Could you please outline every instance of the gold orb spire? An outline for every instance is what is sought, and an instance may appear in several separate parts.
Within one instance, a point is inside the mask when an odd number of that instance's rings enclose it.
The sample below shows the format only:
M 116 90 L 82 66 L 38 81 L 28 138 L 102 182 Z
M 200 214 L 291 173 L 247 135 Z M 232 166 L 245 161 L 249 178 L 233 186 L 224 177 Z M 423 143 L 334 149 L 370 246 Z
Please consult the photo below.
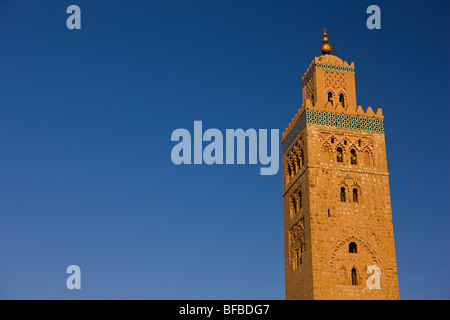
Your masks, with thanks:
M 321 50 L 322 54 L 329 54 L 332 50 L 331 46 L 328 44 L 328 40 L 327 36 L 326 29 L 324 29 L 323 38 L 323 45 L 321 46 Z

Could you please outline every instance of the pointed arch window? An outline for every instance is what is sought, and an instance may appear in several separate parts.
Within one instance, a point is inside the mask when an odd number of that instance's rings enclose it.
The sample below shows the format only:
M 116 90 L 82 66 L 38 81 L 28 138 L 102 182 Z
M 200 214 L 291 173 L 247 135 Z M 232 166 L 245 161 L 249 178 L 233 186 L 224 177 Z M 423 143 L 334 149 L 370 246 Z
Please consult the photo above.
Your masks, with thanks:
M 342 105 L 342 106 L 346 105 L 344 103 L 344 95 L 341 93 L 339 96 L 339 101 Z
M 353 202 L 359 202 L 359 200 L 358 189 L 354 188 L 353 191 Z
M 328 101 L 332 103 L 333 103 L 333 93 L 332 92 L 328 92 Z
M 356 165 L 357 163 L 357 155 L 355 150 L 353 149 L 351 149 L 351 155 L 350 160 L 351 158 L 351 163 L 352 165 Z
M 297 201 L 295 197 L 292 197 L 292 210 L 293 214 L 297 213 Z
M 351 275 L 352 285 L 356 286 L 357 284 L 357 272 L 355 268 L 352 268 L 351 273 Z
M 342 164 L 343 160 L 343 152 L 341 147 L 339 147 L 337 148 L 337 152 L 336 156 L 337 162 L 341 162 Z
M 297 165 L 299 169 L 303 166 L 303 151 L 301 148 L 298 152 L 297 159 Z
M 341 187 L 340 190 L 340 201 L 342 202 L 346 202 L 346 192 L 345 187 Z

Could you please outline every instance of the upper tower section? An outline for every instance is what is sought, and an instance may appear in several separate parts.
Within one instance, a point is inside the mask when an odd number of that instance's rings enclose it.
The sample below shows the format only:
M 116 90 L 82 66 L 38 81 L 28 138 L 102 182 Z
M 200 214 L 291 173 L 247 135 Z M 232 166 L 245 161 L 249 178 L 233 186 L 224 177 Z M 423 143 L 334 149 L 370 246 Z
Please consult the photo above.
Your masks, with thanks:
M 354 63 L 349 64 L 338 57 L 329 53 L 334 51 L 328 43 L 327 33 L 324 31 L 323 44 L 321 47 L 322 56 L 314 58 L 309 67 L 302 78 L 302 82 L 303 104 L 317 108 L 346 113 L 348 112 L 352 114 L 356 112 L 357 108 L 355 85 L 355 70 Z
M 302 89 L 303 101 L 302 105 L 283 134 L 283 152 L 287 151 L 291 143 L 307 123 L 312 123 L 383 133 L 383 117 L 381 108 L 374 112 L 370 106 L 364 111 L 362 107 L 357 105 L 355 83 L 355 67 L 353 62 L 350 64 L 336 56 L 333 48 L 329 45 L 326 30 L 324 30 L 321 51 L 323 55 L 314 58 L 302 78 Z

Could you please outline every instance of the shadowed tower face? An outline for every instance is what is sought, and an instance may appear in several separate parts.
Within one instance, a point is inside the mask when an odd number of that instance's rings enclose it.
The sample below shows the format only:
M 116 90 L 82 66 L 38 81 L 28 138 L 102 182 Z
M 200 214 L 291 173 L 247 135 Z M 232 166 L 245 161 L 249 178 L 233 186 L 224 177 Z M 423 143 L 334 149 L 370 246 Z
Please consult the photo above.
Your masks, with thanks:
M 399 299 L 398 283 L 386 154 L 382 110 L 378 109 L 375 113 L 369 106 L 365 111 L 356 102 L 354 63 L 349 64 L 331 53 L 332 49 L 328 44 L 328 39 L 324 33 L 324 44 L 321 48 L 323 55 L 314 59 L 302 78 L 303 104 L 282 136 L 283 166 L 283 190 L 286 299 Z

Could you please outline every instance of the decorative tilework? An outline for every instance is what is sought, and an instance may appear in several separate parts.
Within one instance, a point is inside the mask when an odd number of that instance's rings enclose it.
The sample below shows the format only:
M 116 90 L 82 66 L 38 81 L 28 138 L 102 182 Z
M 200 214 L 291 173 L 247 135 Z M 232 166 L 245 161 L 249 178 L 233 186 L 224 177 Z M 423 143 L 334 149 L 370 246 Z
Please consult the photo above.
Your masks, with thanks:
M 306 124 L 306 120 L 307 116 L 306 114 L 308 110 L 306 110 L 297 121 L 294 126 L 284 140 L 282 144 L 282 154 L 284 154 L 294 141 L 297 137 L 300 132 L 302 131 Z
M 315 66 L 318 68 L 331 70 L 349 72 L 355 72 L 355 69 L 350 67 L 333 65 L 329 64 L 320 63 L 316 63 Z
M 379 133 L 384 133 L 384 128 L 383 119 L 343 114 L 307 109 L 298 120 L 294 126 L 287 135 L 282 144 L 282 151 L 283 155 L 287 151 L 299 134 L 307 124 L 311 124 L 327 126 L 374 132 Z
M 317 63 L 313 64 L 308 72 L 302 81 L 302 85 L 303 87 L 311 76 L 315 68 L 319 68 L 323 69 L 339 71 L 348 72 L 355 72 L 355 69 L 350 67 L 333 65 L 329 64 L 320 63 Z

